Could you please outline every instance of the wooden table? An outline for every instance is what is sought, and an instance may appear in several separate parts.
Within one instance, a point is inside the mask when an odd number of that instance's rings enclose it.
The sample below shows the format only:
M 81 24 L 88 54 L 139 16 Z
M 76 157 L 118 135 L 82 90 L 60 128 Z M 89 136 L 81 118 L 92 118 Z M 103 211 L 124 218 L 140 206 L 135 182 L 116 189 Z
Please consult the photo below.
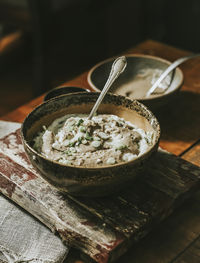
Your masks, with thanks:
M 123 256 L 117 262 L 138 263 L 181 263 L 192 262 L 190 263 L 200 262 L 200 191 L 188 200 L 167 219 L 159 225 L 152 232 L 136 245 L 135 245 Z M 199 166 L 200 166 L 200 73 L 200 59 L 196 58 L 187 62 L 180 66 L 184 74 L 184 84 L 178 97 L 174 99 L 171 103 L 159 109 L 155 114 L 160 121 L 162 132 L 160 146 L 165 149 Z M 182 50 L 160 43 L 150 40 L 148 40 L 131 49 L 127 53 L 135 53 L 155 55 L 173 61 L 182 56 L 189 54 L 189 52 Z M 1 118 L 3 120 L 22 122 L 26 115 L 36 107 L 43 99 L 43 95 L 22 106 Z M 64 84 L 67 85 L 73 85 L 88 88 L 90 88 L 87 82 L 87 71 L 80 76 Z M 69 256 L 64 262 L 88 262 L 79 258 L 78 252 L 72 249 Z

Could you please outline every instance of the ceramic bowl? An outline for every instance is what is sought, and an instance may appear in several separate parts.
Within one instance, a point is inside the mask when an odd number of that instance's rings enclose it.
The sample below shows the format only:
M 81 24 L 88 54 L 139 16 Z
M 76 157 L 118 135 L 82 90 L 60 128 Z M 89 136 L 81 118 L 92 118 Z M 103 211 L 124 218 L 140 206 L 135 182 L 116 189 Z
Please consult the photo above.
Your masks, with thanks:
M 136 99 L 138 100 L 153 110 L 166 103 L 175 96 L 181 87 L 183 82 L 183 75 L 182 71 L 178 68 L 173 72 L 168 75 L 166 79 L 165 85 L 169 84 L 167 89 L 165 93 L 155 94 L 145 97 L 146 92 L 148 91 L 155 81 L 158 76 L 172 63 L 159 57 L 144 55 L 136 55 L 125 55 L 127 59 L 127 66 L 125 70 L 114 83 L 109 91 L 113 93 L 129 97 L 131 99 Z M 89 84 L 94 91 L 101 91 L 107 79 L 113 62 L 115 58 L 110 58 L 96 65 L 89 71 L 87 79 Z
M 59 86 L 57 87 L 52 89 L 46 93 L 43 100 L 46 101 L 55 97 L 66 94 L 78 92 L 90 92 L 90 90 L 84 88 L 73 86 Z
M 62 191 L 72 195 L 93 196 L 108 195 L 128 184 L 136 178 L 140 173 L 144 167 L 146 162 L 149 158 L 157 149 L 160 136 L 160 127 L 158 122 L 154 115 L 147 108 L 147 107 L 137 101 L 130 100 L 122 96 L 118 96 L 113 94 L 107 94 L 104 99 L 98 111 L 99 114 L 114 114 L 127 120 L 133 123 L 146 131 L 153 131 L 154 135 L 153 145 L 143 154 L 135 160 L 103 167 L 91 168 L 86 168 L 78 166 L 67 165 L 63 165 L 57 162 L 47 159 L 42 155 L 34 150 L 32 146 L 33 139 L 40 130 L 41 132 L 43 125 L 47 126 L 51 124 L 53 120 L 66 114 L 77 113 L 77 114 L 84 113 L 88 114 L 99 96 L 99 93 L 93 92 L 91 93 L 78 93 L 60 96 L 45 102 L 36 108 L 27 116 L 22 125 L 21 131 L 22 139 L 26 153 L 27 153 L 30 160 L 33 165 L 47 181 Z

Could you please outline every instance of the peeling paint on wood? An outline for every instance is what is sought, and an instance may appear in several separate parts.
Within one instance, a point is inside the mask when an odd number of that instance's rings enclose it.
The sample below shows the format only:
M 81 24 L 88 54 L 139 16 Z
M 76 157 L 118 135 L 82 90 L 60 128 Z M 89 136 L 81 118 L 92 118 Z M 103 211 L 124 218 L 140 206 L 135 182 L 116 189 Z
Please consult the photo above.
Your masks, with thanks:
M 116 195 L 102 198 L 77 198 L 61 194 L 57 189 L 46 182 L 34 169 L 25 155 L 18 130 L 17 132 L 11 134 L 0 140 L 0 191 L 41 221 L 54 232 L 58 233 L 64 241 L 77 248 L 88 255 L 97 262 L 104 263 L 112 261 L 124 253 L 132 242 L 137 242 L 159 222 L 168 216 L 173 210 L 178 205 L 187 197 L 191 195 L 200 185 L 200 168 L 186 161 L 160 149 L 154 160 L 149 163 L 145 173 L 132 185 Z

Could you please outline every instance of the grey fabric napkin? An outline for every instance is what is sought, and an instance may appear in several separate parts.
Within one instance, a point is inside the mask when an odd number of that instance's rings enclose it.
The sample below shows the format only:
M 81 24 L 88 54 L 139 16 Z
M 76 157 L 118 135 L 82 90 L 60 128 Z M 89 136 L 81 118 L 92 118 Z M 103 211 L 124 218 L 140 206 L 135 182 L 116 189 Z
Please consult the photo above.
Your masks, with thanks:
M 67 255 L 69 248 L 63 244 L 60 238 L 56 236 L 45 226 L 30 215 L 0 194 L 0 262 L 19 263 L 25 262 L 36 263 L 58 263 L 63 261 Z M 0 138 L 13 131 L 20 127 L 20 123 L 15 123 L 0 121 Z

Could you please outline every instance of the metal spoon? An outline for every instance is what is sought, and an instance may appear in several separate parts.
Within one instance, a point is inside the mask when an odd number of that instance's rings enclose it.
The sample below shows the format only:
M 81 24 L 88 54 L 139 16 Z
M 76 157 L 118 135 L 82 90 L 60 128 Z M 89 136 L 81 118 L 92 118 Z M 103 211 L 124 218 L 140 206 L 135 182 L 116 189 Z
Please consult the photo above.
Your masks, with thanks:
M 153 85 L 148 91 L 146 94 L 146 97 L 150 96 L 155 90 L 158 86 L 165 78 L 168 74 L 178 66 L 184 62 L 190 59 L 195 57 L 200 56 L 200 53 L 196 54 L 194 54 L 183 57 L 180 58 L 174 61 L 161 75 Z M 162 90 L 164 91 L 160 92 L 163 93 L 168 89 L 170 85 L 166 88 Z
M 113 83 L 124 70 L 125 69 L 127 64 L 126 58 L 127 57 L 123 56 L 118 58 L 113 62 L 112 66 L 111 71 L 109 75 L 108 79 L 96 102 L 90 113 L 88 118 L 89 120 L 92 119 L 104 97 Z

